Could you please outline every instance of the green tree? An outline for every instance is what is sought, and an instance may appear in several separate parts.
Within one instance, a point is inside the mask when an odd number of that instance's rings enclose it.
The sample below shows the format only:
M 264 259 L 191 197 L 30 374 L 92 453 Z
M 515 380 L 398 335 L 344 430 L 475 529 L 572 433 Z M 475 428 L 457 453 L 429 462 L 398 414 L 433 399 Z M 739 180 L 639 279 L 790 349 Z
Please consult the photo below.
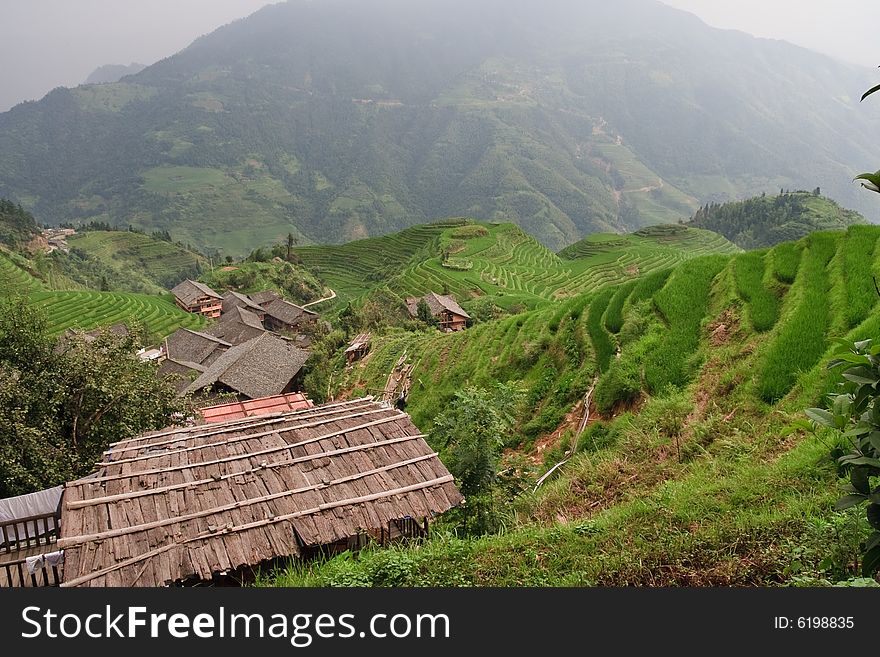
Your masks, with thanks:
M 167 426 L 190 410 L 188 402 L 176 397 L 174 389 L 157 375 L 155 364 L 141 361 L 136 353 L 141 343 L 137 333 L 121 336 L 105 331 L 93 340 L 79 333 L 56 341 L 47 334 L 43 315 L 23 299 L 0 303 L 0 497 L 20 494 L 59 484 L 89 473 L 109 444 L 142 432 Z
M 431 326 L 435 326 L 438 324 L 438 320 L 434 317 L 428 304 L 423 297 L 417 304 L 417 318 L 421 321 Z
M 458 392 L 445 410 L 435 417 L 431 434 L 433 443 L 442 448 L 442 459 L 452 473 L 466 501 L 462 513 L 462 527 L 466 533 L 482 533 L 496 529 L 498 518 L 497 500 L 494 489 L 498 479 L 498 466 L 503 446 L 515 424 L 515 413 L 521 401 L 521 393 L 513 387 L 499 384 L 490 389 L 469 387 Z
M 824 427 L 837 433 L 843 446 L 835 448 L 832 453 L 842 471 L 850 479 L 844 494 L 836 503 L 836 510 L 843 510 L 866 503 L 866 518 L 873 531 L 863 543 L 862 570 L 864 576 L 874 576 L 880 569 L 880 466 L 880 345 L 874 346 L 867 340 L 850 343 L 841 339 L 839 351 L 828 365 L 829 369 L 843 368 L 840 372 L 842 379 L 838 392 L 829 396 L 828 409 L 810 408 L 805 411 L 809 420 L 801 424 L 814 430 Z

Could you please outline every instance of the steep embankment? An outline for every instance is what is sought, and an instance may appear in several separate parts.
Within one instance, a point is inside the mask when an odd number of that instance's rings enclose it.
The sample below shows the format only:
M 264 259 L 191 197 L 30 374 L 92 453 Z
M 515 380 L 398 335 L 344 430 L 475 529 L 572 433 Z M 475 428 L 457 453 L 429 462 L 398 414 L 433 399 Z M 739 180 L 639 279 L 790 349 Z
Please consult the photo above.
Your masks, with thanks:
M 576 454 L 535 493 L 525 492 L 516 500 L 503 535 L 470 540 L 441 535 L 418 547 L 366 552 L 357 560 L 338 560 L 293 569 L 274 581 L 279 584 L 340 585 L 354 580 L 364 585 L 763 585 L 831 582 L 852 577 L 864 515 L 832 512 L 839 474 L 828 456 L 834 437 L 785 432 L 785 427 L 834 385 L 834 376 L 825 369 L 831 337 L 874 338 L 880 328 L 880 309 L 870 276 L 880 268 L 876 246 L 880 227 L 856 226 L 844 233 L 821 233 L 762 252 L 691 259 L 664 277 L 653 275 L 604 295 L 569 301 L 554 314 L 548 308 L 486 325 L 460 335 L 425 335 L 413 340 L 391 335 L 374 346 L 374 354 L 349 377 L 377 386 L 404 346 L 416 366 L 409 408 L 423 430 L 430 430 L 430 418 L 459 386 L 521 379 L 530 401 L 521 411 L 518 439 L 524 437 L 540 409 L 574 403 L 595 371 L 600 371 L 595 413 L 606 419 L 592 423 L 576 442 Z M 602 339 L 615 341 L 622 350 L 604 371 L 595 364 L 596 341 L 588 338 L 590 326 L 609 328 Z M 626 289 L 618 330 L 615 296 Z M 602 313 L 602 323 L 588 317 L 590 309 Z

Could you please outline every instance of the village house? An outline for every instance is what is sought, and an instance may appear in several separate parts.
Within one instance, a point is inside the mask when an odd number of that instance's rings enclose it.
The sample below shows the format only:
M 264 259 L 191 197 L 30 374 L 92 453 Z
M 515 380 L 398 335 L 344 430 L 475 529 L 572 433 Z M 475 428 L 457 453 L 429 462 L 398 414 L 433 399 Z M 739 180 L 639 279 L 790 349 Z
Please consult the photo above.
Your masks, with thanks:
M 255 572 L 292 557 L 301 559 L 427 533 L 429 520 L 464 502 L 452 476 L 406 413 L 370 398 L 314 406 L 303 396 L 288 396 L 206 409 L 206 422 L 187 427 L 171 427 L 110 444 L 92 474 L 55 489 L 0 502 L 0 578 L 6 586 L 117 587 L 243 583 L 251 580 Z
M 362 358 L 369 352 L 371 345 L 371 333 L 361 333 L 352 340 L 345 352 L 346 361 L 348 365 Z
M 265 310 L 247 295 L 230 290 L 223 295 L 222 310 L 223 314 L 229 313 L 236 308 L 242 308 L 256 315 L 262 323 L 265 317 Z
M 183 394 L 188 386 L 224 353 L 234 345 L 207 333 L 182 328 L 166 338 L 162 346 L 163 357 L 160 358 L 159 375 L 169 380 L 179 394 Z
M 263 305 L 266 314 L 264 322 L 265 327 L 272 331 L 279 331 L 296 332 L 301 329 L 316 322 L 319 314 L 279 298 L 277 298 Z
M 206 332 L 221 339 L 229 342 L 234 345 L 238 345 L 258 337 L 267 331 L 258 315 L 242 306 L 233 306 L 230 310 L 224 311 L 217 324 L 207 329 Z
M 186 388 L 186 392 L 203 394 L 209 388 L 208 394 L 233 393 L 240 399 L 253 399 L 297 391 L 299 387 L 302 368 L 309 356 L 309 352 L 299 348 L 291 340 L 266 332 L 256 338 L 231 348 L 214 361 L 197 379 Z
M 199 314 L 209 318 L 218 318 L 222 310 L 223 297 L 218 294 L 205 284 L 187 279 L 175 287 L 171 291 L 178 306 L 188 312 Z
M 418 306 L 420 301 L 424 300 L 433 316 L 438 320 L 440 330 L 448 332 L 464 330 L 470 317 L 458 304 L 451 295 L 441 295 L 431 292 L 423 297 L 411 297 L 406 300 L 407 309 L 413 318 L 418 318 Z

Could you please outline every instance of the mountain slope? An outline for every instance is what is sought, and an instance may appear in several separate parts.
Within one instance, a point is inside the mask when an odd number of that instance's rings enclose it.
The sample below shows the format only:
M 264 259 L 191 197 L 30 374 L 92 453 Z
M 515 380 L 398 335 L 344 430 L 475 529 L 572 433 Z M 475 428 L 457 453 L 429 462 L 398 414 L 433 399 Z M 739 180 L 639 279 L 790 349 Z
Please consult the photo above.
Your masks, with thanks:
M 738 202 L 706 205 L 695 213 L 688 225 L 720 233 L 745 250 L 772 246 L 781 242 L 798 240 L 812 232 L 824 230 L 842 230 L 851 225 L 865 223 L 864 218 L 856 212 L 842 208 L 832 200 L 820 195 L 817 188 L 815 193 L 799 192 L 788 192 L 773 196 L 761 196 Z
M 294 1 L 269 7 L 195 41 L 189 48 L 117 83 L 55 90 L 40 102 L 23 104 L 0 116 L 0 195 L 11 196 L 50 221 L 94 219 L 170 231 L 174 239 L 238 256 L 292 232 L 303 241 L 338 242 L 391 232 L 439 217 L 465 215 L 487 220 L 515 222 L 555 251 L 595 231 L 622 231 L 690 216 L 702 204 L 781 188 L 822 188 L 845 204 L 868 208 L 868 202 L 850 182 L 854 172 L 873 168 L 871 120 L 877 109 L 855 103 L 872 74 L 789 45 L 711 29 L 692 16 L 649 0 L 550 2 L 354 0 Z
M 402 354 L 414 365 L 407 410 L 425 433 L 463 387 L 515 383 L 523 388 L 526 400 L 518 414 L 518 427 L 506 444 L 544 462 L 532 470 L 521 460 L 510 460 L 499 476 L 520 492 L 510 504 L 503 533 L 475 538 L 452 538 L 439 531 L 429 541 L 396 549 L 368 549 L 356 559 L 339 559 L 292 566 L 263 582 L 276 585 L 449 586 L 726 586 L 827 585 L 858 576 L 858 541 L 869 532 L 861 512 L 842 514 L 833 510 L 842 480 L 829 453 L 840 438 L 832 432 L 809 433 L 785 431 L 810 406 L 820 404 L 841 378 L 826 368 L 835 351 L 832 338 L 863 339 L 878 335 L 880 304 L 868 274 L 879 264 L 874 252 L 880 226 L 854 226 L 844 232 L 822 232 L 760 252 L 689 259 L 647 295 L 630 289 L 624 305 L 624 325 L 611 339 L 621 346 L 620 356 L 603 369 L 597 363 L 597 342 L 589 332 L 592 312 L 607 320 L 607 311 L 587 296 L 457 333 L 393 333 L 374 340 L 371 356 L 348 370 L 340 353 L 333 381 L 354 395 L 381 387 Z M 763 287 L 779 302 L 775 321 L 757 327 L 756 298 Z M 583 396 L 598 374 L 587 430 L 577 435 Z M 539 475 L 563 462 L 537 491 L 534 483 Z M 785 383 L 768 399 L 766 383 L 781 380 Z M 547 449 L 530 451 L 537 434 L 552 439 L 539 444 Z M 754 267 L 757 277 L 740 275 Z M 793 260 L 793 272 L 781 263 Z

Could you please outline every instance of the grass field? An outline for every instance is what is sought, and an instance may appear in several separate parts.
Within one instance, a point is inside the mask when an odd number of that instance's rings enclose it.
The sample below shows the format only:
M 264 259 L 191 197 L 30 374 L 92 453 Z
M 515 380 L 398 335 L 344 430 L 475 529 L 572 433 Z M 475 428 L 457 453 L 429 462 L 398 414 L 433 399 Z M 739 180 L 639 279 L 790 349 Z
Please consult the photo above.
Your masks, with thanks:
M 162 297 L 150 295 L 103 292 L 52 292 L 44 291 L 31 294 L 32 302 L 46 313 L 49 332 L 56 335 L 70 328 L 86 330 L 132 319 L 136 319 L 144 325 L 151 334 L 160 337 L 166 336 L 181 328 L 199 328 L 206 322 L 203 317 L 180 310 L 167 295 Z

